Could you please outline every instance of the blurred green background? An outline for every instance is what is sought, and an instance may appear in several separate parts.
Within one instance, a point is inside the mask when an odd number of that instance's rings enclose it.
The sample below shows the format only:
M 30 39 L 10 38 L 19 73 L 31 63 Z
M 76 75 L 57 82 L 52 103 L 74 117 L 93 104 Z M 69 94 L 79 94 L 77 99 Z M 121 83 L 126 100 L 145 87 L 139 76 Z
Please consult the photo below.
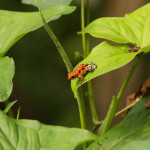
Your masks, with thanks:
M 20 118 L 33 119 L 38 120 L 45 124 L 58 125 L 69 127 L 80 127 L 80 122 L 77 103 L 73 96 L 70 86 L 70 81 L 67 80 L 67 71 L 59 53 L 43 27 L 26 35 L 14 45 L 6 55 L 14 58 L 16 70 L 13 81 L 14 85 L 13 91 L 9 100 L 11 101 L 18 100 L 13 109 L 16 115 L 19 107 L 21 108 Z M 63 16 L 59 19 L 50 23 L 49 24 L 53 31 L 59 39 L 67 53 L 74 67 L 82 58 L 76 58 L 74 53 L 82 53 L 81 35 L 78 35 L 77 32 L 80 31 L 80 0 L 73 0 L 71 4 L 77 6 L 76 11 L 69 15 Z M 122 83 L 133 62 L 121 68 L 96 78 L 92 81 L 97 111 L 99 115 L 99 119 L 102 120 L 105 116 L 109 106 L 112 96 L 117 94 Z M 90 0 L 91 10 L 91 21 L 100 17 L 122 17 L 125 13 L 129 13 L 149 2 L 146 0 Z M 120 106 L 120 110 L 124 105 L 126 96 L 134 92 L 150 75 L 149 64 L 150 55 L 148 54 L 140 63 L 133 76 Z M 0 9 L 4 9 L 14 11 L 23 11 L 25 12 L 32 11 L 38 10 L 32 6 L 21 4 L 21 0 L 0 0 Z M 90 111 L 86 94 L 86 86 L 84 86 L 86 109 L 89 126 L 91 126 Z M 104 40 L 101 39 L 91 38 L 91 48 Z M 119 117 L 115 120 L 118 121 Z

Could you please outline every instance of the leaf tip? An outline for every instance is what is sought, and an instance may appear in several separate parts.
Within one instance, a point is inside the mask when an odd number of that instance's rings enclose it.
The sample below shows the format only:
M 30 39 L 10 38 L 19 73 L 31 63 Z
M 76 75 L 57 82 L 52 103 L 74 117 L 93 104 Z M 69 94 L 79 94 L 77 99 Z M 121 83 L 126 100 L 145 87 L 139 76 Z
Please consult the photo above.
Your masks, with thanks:
M 17 120 L 19 120 L 20 112 L 21 107 L 19 107 L 17 115 Z
M 83 31 L 79 31 L 79 32 L 76 33 L 78 34 L 82 34 Z
M 40 10 L 40 7 L 38 2 L 36 1 L 38 0 L 35 0 L 35 2 L 39 10 Z

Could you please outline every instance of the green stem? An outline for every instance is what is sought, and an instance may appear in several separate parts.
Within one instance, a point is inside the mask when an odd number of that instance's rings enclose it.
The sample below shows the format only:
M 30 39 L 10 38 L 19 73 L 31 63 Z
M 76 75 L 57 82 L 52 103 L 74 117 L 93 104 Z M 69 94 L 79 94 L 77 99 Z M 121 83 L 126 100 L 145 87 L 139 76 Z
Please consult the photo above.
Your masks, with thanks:
M 83 95 L 82 89 L 83 88 L 79 87 L 76 93 L 76 97 L 79 109 L 80 119 L 81 128 L 84 129 L 86 129 L 86 120 L 85 105 Z M 83 146 L 83 150 L 87 149 L 86 148 L 86 143 L 82 143 L 84 144 L 81 146 Z
M 85 22 L 84 9 L 84 0 L 81 0 L 81 30 L 84 30 L 85 26 Z M 84 57 L 86 57 L 86 40 L 84 32 L 82 35 L 82 39 L 83 53 Z
M 84 59 L 89 53 L 89 38 L 86 38 L 85 34 L 82 34 L 82 39 L 83 53 Z M 84 0 L 81 0 L 81 30 L 83 31 L 85 27 L 85 19 L 84 10 L 85 12 L 84 7 Z M 91 86 L 89 87 L 88 85 L 88 89 L 91 90 L 87 92 L 90 92 L 89 99 L 90 99 L 90 106 L 92 109 L 91 108 L 92 115 L 93 117 L 93 106 L 91 106 L 92 103 L 93 105 L 92 100 L 92 98 L 94 97 L 90 98 L 90 94 L 92 97 L 93 95 Z M 83 145 L 83 150 L 86 149 L 86 144 Z M 95 119 L 95 115 L 94 118 L 92 117 L 94 121 Z M 87 0 L 87 1 L 89 5 L 89 1 Z M 87 15 L 89 15 L 88 12 Z
M 133 73 L 137 65 L 143 56 L 142 52 L 141 54 L 139 54 L 138 58 L 137 58 L 128 74 L 119 92 L 117 97 L 116 98 L 113 96 L 111 104 L 105 119 L 100 128 L 98 132 L 99 137 L 100 136 L 107 132 L 107 131 L 110 127 L 112 123 L 114 117 L 118 107 L 121 99 L 123 95 L 129 81 L 130 80 Z
M 137 99 L 136 100 L 134 103 L 132 103 L 121 110 L 116 113 L 115 116 L 115 117 L 121 114 L 129 109 L 135 105 L 139 100 L 140 99 L 142 98 L 140 97 Z
M 89 35 L 90 34 L 86 34 L 86 55 L 88 55 L 90 51 L 90 40 L 89 37 L 90 39 Z M 87 16 L 86 14 L 87 18 L 87 26 L 90 22 L 90 4 L 89 0 L 87 0 Z
M 61 55 L 64 62 L 69 73 L 70 72 L 74 69 L 73 68 L 72 65 L 67 55 L 59 41 L 55 35 L 47 24 L 42 13 L 40 8 L 39 5 L 36 0 L 35 1 L 39 9 L 40 14 L 45 28 L 51 38 L 56 46 L 56 47 L 58 50 L 60 54 Z M 86 119 L 85 110 L 85 106 L 83 98 L 82 90 L 78 90 L 77 93 L 77 98 L 76 96 L 77 100 L 79 109 L 80 116 L 81 128 L 85 129 L 86 127 L 86 121 L 85 117 Z
M 138 98 L 137 98 L 135 102 L 127 106 L 119 111 L 115 114 L 115 117 L 121 114 L 129 109 L 135 105 L 139 100 L 139 98 L 140 100 L 142 96 Z M 96 132 L 94 131 L 105 121 L 103 120 L 98 122 L 97 123 L 94 127 L 93 126 L 92 132 Z
M 85 107 L 83 95 L 82 89 L 83 88 L 79 87 L 77 92 L 76 95 L 78 106 L 79 107 L 80 119 L 81 127 L 84 129 L 86 129 L 86 119 L 85 115 L 86 117 L 85 111 Z
M 88 85 L 89 100 L 92 117 L 92 119 L 94 124 L 97 125 L 97 123 L 99 120 L 98 119 L 98 115 L 96 111 L 94 98 L 93 94 L 92 85 L 91 81 L 89 81 L 87 87 Z M 87 26 L 90 22 L 90 1 L 88 0 L 86 1 L 87 5 L 87 12 L 86 16 L 87 20 Z M 86 35 L 86 56 L 89 54 L 90 50 L 90 44 L 89 35 Z
M 91 81 L 89 81 L 88 84 L 88 88 L 89 100 L 90 106 L 92 117 L 93 122 L 96 126 L 99 121 L 95 106 L 94 98 L 93 93 Z
M 46 22 L 44 17 L 42 13 L 39 5 L 37 1 L 35 0 L 36 3 L 38 7 L 42 20 L 43 23 L 46 30 L 53 41 L 61 56 L 63 60 L 68 71 L 69 72 L 71 72 L 73 69 L 72 65 L 65 51 L 59 41 L 55 35 Z

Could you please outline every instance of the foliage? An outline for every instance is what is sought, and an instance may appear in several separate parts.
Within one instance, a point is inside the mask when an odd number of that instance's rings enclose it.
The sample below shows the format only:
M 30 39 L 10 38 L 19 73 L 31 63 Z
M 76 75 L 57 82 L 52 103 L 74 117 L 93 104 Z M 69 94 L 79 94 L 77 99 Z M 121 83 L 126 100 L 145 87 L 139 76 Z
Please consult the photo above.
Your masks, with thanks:
M 27 120 L 19 120 L 13 119 L 4 114 L 1 110 L 0 113 L 0 150 L 4 149 L 11 150 L 35 150 L 39 149 L 48 150 L 68 150 L 72 150 L 78 145 L 82 143 L 82 142 L 95 140 L 97 139 L 95 135 L 86 130 L 74 128 L 67 128 L 63 127 L 46 125 L 42 124 L 37 121 Z
M 130 48 L 128 46 L 124 45 L 113 46 L 106 42 L 102 42 L 104 43 L 101 43 L 92 49 L 91 53 L 81 62 L 80 63 L 80 64 L 85 63 L 93 62 L 97 64 L 97 69 L 93 72 L 86 75 L 83 80 L 82 84 L 83 84 L 96 77 L 103 74 L 118 68 L 126 64 L 132 60 L 137 54 L 138 53 L 131 53 L 129 54 L 125 52 Z M 73 90 L 75 94 L 75 92 L 77 89 L 76 87 L 78 83 L 78 80 L 72 80 L 71 82 L 72 90 Z M 123 59 L 120 59 L 121 58 Z
M 0 101 L 3 102 L 7 100 L 10 95 L 11 94 L 13 85 L 12 84 L 12 79 L 14 75 L 15 70 L 14 63 L 13 59 L 8 57 L 4 57 L 0 58 L 0 73 L 1 71 L 0 76 Z
M 91 61 L 96 63 L 98 67 L 97 71 L 91 74 L 89 74 L 84 78 L 84 82 L 82 83 L 85 83 L 95 77 L 118 68 L 126 64 L 132 60 L 135 56 L 142 52 L 146 53 L 150 52 L 150 22 L 150 15 L 149 17 L 150 9 L 150 3 L 130 14 L 125 15 L 125 17 L 109 17 L 101 18 L 97 19 L 91 23 L 81 32 L 79 33 L 89 33 L 93 36 L 95 37 L 108 39 L 118 43 L 129 43 L 140 47 L 141 48 L 139 52 L 131 53 L 126 53 L 126 51 L 130 49 L 125 45 L 118 46 L 114 47 L 108 44 L 104 43 L 94 47 L 90 54 L 81 62 L 78 64 L 85 62 L 89 62 Z M 77 79 L 76 81 L 72 81 L 72 88 L 75 93 L 76 86 L 78 82 Z
M 127 149 L 139 149 L 141 148 L 148 149 L 150 145 L 149 143 L 150 135 L 149 124 L 150 110 L 143 107 L 143 105 L 148 99 L 147 97 L 143 97 L 131 110 L 127 116 L 122 122 L 106 132 L 105 134 L 100 137 L 93 134 L 92 132 L 82 129 L 59 127 L 41 124 L 37 121 L 12 119 L 6 115 L 12 106 L 16 101 L 8 104 L 4 111 L 0 111 L 0 150 L 6 149 L 13 150 L 17 149 L 22 150 L 40 149 L 47 150 L 49 149 L 54 150 L 73 150 L 78 145 L 84 143 L 83 147 L 85 150 L 85 142 L 94 141 L 86 150 L 107 149 L 113 150 L 118 149 L 122 150 Z M 130 14 L 125 15 L 125 17 L 119 18 L 114 17 L 112 18 L 101 18 L 94 21 L 90 24 L 82 31 L 80 32 L 83 36 L 86 33 L 90 33 L 93 37 L 105 38 L 121 44 L 116 46 L 113 46 L 106 42 L 101 43 L 92 49 L 89 55 L 82 61 L 78 64 L 93 62 L 97 64 L 97 69 L 93 72 L 86 75 L 82 83 L 83 84 L 98 76 L 123 66 L 130 62 L 135 56 L 141 56 L 141 53 L 147 54 L 150 50 L 150 15 L 149 17 L 150 9 L 150 3 L 149 3 Z M 54 38 L 54 42 L 56 41 L 56 46 L 59 50 L 63 49 L 61 45 L 48 27 L 47 22 L 58 19 L 62 15 L 69 14 L 75 10 L 75 7 L 69 5 L 72 0 L 59 0 L 47 1 L 48 3 L 41 0 L 40 4 L 44 10 L 43 12 L 27 12 L 15 12 L 0 10 L 0 37 L 1 41 L 0 48 L 0 101 L 2 102 L 7 101 L 12 91 L 12 81 L 14 74 L 15 68 L 13 59 L 6 56 L 4 56 L 11 46 L 12 46 L 21 38 L 26 34 L 39 28 L 44 25 L 49 33 L 50 31 Z M 80 101 L 83 97 L 81 89 L 79 93 L 76 87 L 78 84 L 78 79 L 71 81 L 72 90 L 75 94 L 77 90 L 77 96 L 80 114 L 84 114 L 84 104 Z M 136 52 L 126 53 L 130 49 L 126 44 L 129 43 L 140 48 L 140 50 Z M 127 78 L 118 95 L 122 95 L 130 78 Z M 85 128 L 84 121 L 86 119 L 84 115 L 80 115 L 81 123 Z M 70 68 L 67 70 L 71 70 L 71 64 L 68 59 L 65 63 L 66 56 L 64 59 L 65 64 L 70 63 Z M 23 2 L 33 4 L 33 1 L 27 0 L 23 0 Z M 131 71 L 129 76 L 131 76 L 133 72 Z M 111 110 L 114 106 L 110 105 Z M 117 109 L 117 105 L 116 105 L 114 110 Z M 114 114 L 110 116 L 113 118 Z M 119 98 L 113 99 L 118 100 Z M 102 124 L 103 126 L 107 124 Z M 60 45 L 57 45 L 58 42 Z
M 2 10 L 0 10 L 0 32 L 0 37 L 1 41 L 0 48 L 0 56 L 3 56 L 9 49 L 12 46 L 21 38 L 26 34 L 39 28 L 43 25 L 39 14 L 38 12 L 18 12 L 14 12 Z M 58 16 L 68 14 L 75 10 L 75 7 L 68 6 L 64 6 L 60 5 L 61 6 L 55 6 L 48 9 L 43 12 L 44 14 L 44 16 L 47 22 L 54 20 Z
M 148 109 L 144 108 L 144 103 L 147 103 L 148 99 L 148 97 L 144 97 L 131 109 L 126 117 L 122 122 L 111 129 L 103 136 L 101 138 L 98 142 L 93 143 L 87 150 L 97 150 L 95 149 L 104 150 L 122 150 L 133 149 L 140 150 L 144 148 L 146 150 L 148 150 L 150 145 L 149 141 L 150 139 L 150 109 Z
M 141 47 L 142 48 L 148 46 L 149 46 L 150 40 L 149 38 L 150 34 L 150 26 L 149 21 L 150 23 L 150 17 L 149 15 L 150 11 L 149 6 L 150 8 L 150 3 L 148 3 L 148 4 L 138 9 L 132 13 L 125 15 L 125 17 L 121 17 L 117 18 L 118 17 L 112 17 L 100 18 L 94 21 L 86 27 L 84 31 L 81 32 L 84 33 L 89 33 L 93 36 L 112 40 L 113 41 L 119 43 L 127 43 L 136 44 L 136 45 Z

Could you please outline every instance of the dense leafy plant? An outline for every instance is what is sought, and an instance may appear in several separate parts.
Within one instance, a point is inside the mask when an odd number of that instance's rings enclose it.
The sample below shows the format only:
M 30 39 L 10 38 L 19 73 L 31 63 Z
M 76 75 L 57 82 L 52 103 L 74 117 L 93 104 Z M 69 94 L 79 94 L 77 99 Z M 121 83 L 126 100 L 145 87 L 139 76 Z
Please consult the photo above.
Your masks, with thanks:
M 93 72 L 86 75 L 83 80 L 82 84 L 88 82 L 88 88 L 90 104 L 93 122 L 98 129 L 96 135 L 86 129 L 86 120 L 84 100 L 81 87 L 77 88 L 79 80 L 77 79 L 71 81 L 71 86 L 74 96 L 77 100 L 79 108 L 81 125 L 81 129 L 73 128 L 57 127 L 49 125 L 45 125 L 36 121 L 18 119 L 20 117 L 15 118 L 11 112 L 11 107 L 16 101 L 8 104 L 8 98 L 12 91 L 12 80 L 15 71 L 15 67 L 13 59 L 5 56 L 10 47 L 26 34 L 41 27 L 43 25 L 55 44 L 67 68 L 70 73 L 73 69 L 69 59 L 62 46 L 53 32 L 47 24 L 47 22 L 57 19 L 62 15 L 66 15 L 69 14 L 75 10 L 75 6 L 68 6 L 72 0 L 60 0 L 46 1 L 39 0 L 39 4 L 34 2 L 33 0 L 23 0 L 23 2 L 32 4 L 39 7 L 39 12 L 32 12 L 28 13 L 0 10 L 0 37 L 1 41 L 0 48 L 0 72 L 1 70 L 0 79 L 0 101 L 7 104 L 5 110 L 0 112 L 0 150 L 35 150 L 39 149 L 48 150 L 73 150 L 78 145 L 83 143 L 83 149 L 94 150 L 101 149 L 112 150 L 121 149 L 119 150 L 130 149 L 143 149 L 148 150 L 150 146 L 149 140 L 150 138 L 150 109 L 146 109 L 143 104 L 148 101 L 148 97 L 143 96 L 139 102 L 134 105 L 134 106 L 123 121 L 110 129 L 111 124 L 114 117 L 123 94 L 130 79 L 137 65 L 143 56 L 150 51 L 150 15 L 149 17 L 150 9 L 150 3 L 140 8 L 134 12 L 121 18 L 101 18 L 94 21 L 84 28 L 84 0 L 81 0 L 81 7 L 82 29 L 80 33 L 82 36 L 84 59 L 78 64 L 93 62 L 97 64 L 97 69 Z M 112 98 L 112 102 L 109 109 L 106 117 L 103 122 L 99 122 L 95 108 L 91 84 L 90 80 L 98 76 L 118 68 L 125 65 L 136 57 L 136 59 L 121 88 L 117 96 Z M 90 33 L 93 37 L 105 38 L 121 44 L 116 46 L 113 46 L 106 42 L 101 43 L 92 49 L 90 53 L 87 45 L 89 44 L 88 38 L 84 33 Z M 133 47 L 138 46 L 139 47 L 137 51 L 133 51 L 125 44 L 130 43 Z M 89 141 L 95 141 L 87 147 L 85 143 Z M 90 2 L 87 0 L 87 5 Z M 11 117 L 5 114 L 8 113 Z

